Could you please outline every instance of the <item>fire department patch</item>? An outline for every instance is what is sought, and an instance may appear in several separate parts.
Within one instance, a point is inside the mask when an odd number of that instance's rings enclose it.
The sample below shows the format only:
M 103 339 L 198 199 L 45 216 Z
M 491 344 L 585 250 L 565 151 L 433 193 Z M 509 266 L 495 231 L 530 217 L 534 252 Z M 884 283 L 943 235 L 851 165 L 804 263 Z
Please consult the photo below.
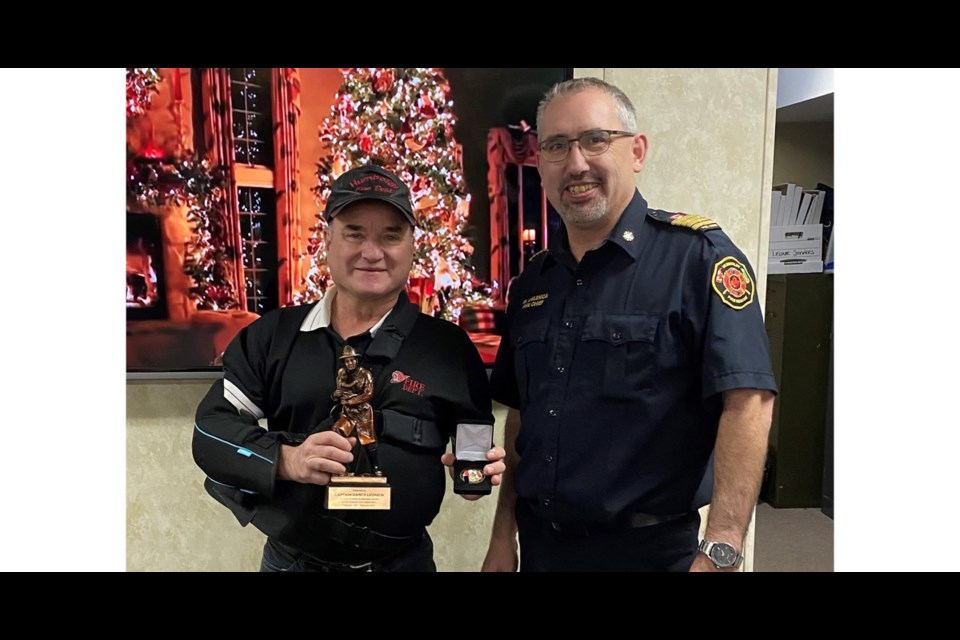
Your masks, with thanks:
M 753 302 L 755 293 L 755 283 L 751 278 L 747 269 L 742 263 L 735 258 L 728 256 L 719 261 L 714 267 L 712 281 L 712 287 L 727 306 L 737 310 L 743 309 Z

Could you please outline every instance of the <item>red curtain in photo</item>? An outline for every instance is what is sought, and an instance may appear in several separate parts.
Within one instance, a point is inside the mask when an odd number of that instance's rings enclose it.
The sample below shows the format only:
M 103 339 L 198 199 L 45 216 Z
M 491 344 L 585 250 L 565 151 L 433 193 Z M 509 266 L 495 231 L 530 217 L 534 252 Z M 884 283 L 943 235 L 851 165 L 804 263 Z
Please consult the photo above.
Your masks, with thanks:
M 205 68 L 201 75 L 201 85 L 204 119 L 204 143 L 212 164 L 231 168 L 234 163 L 231 100 L 231 80 L 228 68 Z M 233 170 L 226 170 L 225 175 L 223 209 L 219 213 L 227 218 L 224 222 L 226 228 L 231 230 L 226 239 L 227 246 L 232 249 L 235 257 L 233 268 L 232 280 L 236 285 L 236 291 L 239 307 L 244 310 L 247 306 L 246 289 L 243 283 L 242 250 L 240 243 L 240 233 L 238 211 L 236 179 Z
M 536 135 L 532 132 L 524 132 L 518 137 L 506 127 L 490 128 L 487 144 L 488 176 L 488 193 L 490 204 L 490 219 L 491 247 L 490 272 L 491 280 L 499 283 L 501 292 L 505 292 L 511 275 L 510 270 L 509 242 L 510 237 L 508 201 L 506 175 L 508 167 L 536 166 L 538 152 Z M 517 236 L 517 243 L 522 240 Z
M 294 269 L 297 262 L 294 252 L 299 243 L 299 234 L 301 218 L 299 183 L 300 165 L 299 141 L 301 108 L 300 101 L 300 79 L 299 70 L 295 68 L 273 68 L 273 83 L 274 98 L 272 102 L 274 130 L 275 166 L 274 178 L 277 197 L 278 240 L 279 264 L 279 299 L 281 306 L 291 304 L 293 300 L 292 283 L 295 279 Z

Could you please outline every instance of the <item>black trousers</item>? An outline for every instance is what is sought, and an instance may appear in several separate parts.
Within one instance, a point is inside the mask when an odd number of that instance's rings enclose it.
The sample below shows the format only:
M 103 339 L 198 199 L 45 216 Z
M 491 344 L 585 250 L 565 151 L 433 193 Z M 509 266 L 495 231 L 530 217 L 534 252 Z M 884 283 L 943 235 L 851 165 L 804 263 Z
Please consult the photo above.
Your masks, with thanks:
M 620 529 L 600 532 L 557 532 L 549 521 L 542 520 L 535 515 L 526 501 L 518 498 L 516 509 L 520 548 L 520 572 L 684 572 L 689 570 L 697 553 L 700 517 L 697 511 L 678 519 L 645 527 Z
M 324 562 L 293 547 L 268 539 L 264 547 L 260 571 L 265 572 L 436 572 L 436 566 L 433 557 L 433 544 L 428 534 L 424 532 L 422 540 L 411 548 L 387 559 L 361 565 L 341 565 Z

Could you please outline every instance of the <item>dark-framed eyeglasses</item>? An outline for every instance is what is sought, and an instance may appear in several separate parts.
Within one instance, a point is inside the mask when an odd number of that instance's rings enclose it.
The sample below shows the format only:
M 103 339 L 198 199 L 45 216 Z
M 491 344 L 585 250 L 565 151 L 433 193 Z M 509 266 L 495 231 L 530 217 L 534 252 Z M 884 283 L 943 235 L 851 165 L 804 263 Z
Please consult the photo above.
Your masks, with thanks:
M 582 153 L 587 156 L 599 156 L 608 150 L 614 136 L 633 136 L 637 134 L 631 132 L 615 130 L 594 129 L 586 131 L 573 138 L 561 136 L 551 137 L 538 145 L 543 158 L 549 162 L 561 162 L 567 159 L 572 145 L 576 141 L 579 145 Z

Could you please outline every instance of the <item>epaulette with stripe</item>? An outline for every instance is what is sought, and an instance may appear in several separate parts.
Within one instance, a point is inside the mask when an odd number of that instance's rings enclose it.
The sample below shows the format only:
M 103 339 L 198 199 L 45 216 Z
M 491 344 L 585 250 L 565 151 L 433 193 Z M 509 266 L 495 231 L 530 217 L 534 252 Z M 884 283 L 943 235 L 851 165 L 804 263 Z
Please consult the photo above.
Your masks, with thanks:
M 681 213 L 675 213 L 652 209 L 648 209 L 647 213 L 649 217 L 660 222 L 669 224 L 673 226 L 685 227 L 697 231 L 706 231 L 720 228 L 719 224 L 708 218 L 696 215 Z
M 548 249 L 543 249 L 530 257 L 529 262 L 531 263 L 538 259 L 541 256 L 548 253 Z

